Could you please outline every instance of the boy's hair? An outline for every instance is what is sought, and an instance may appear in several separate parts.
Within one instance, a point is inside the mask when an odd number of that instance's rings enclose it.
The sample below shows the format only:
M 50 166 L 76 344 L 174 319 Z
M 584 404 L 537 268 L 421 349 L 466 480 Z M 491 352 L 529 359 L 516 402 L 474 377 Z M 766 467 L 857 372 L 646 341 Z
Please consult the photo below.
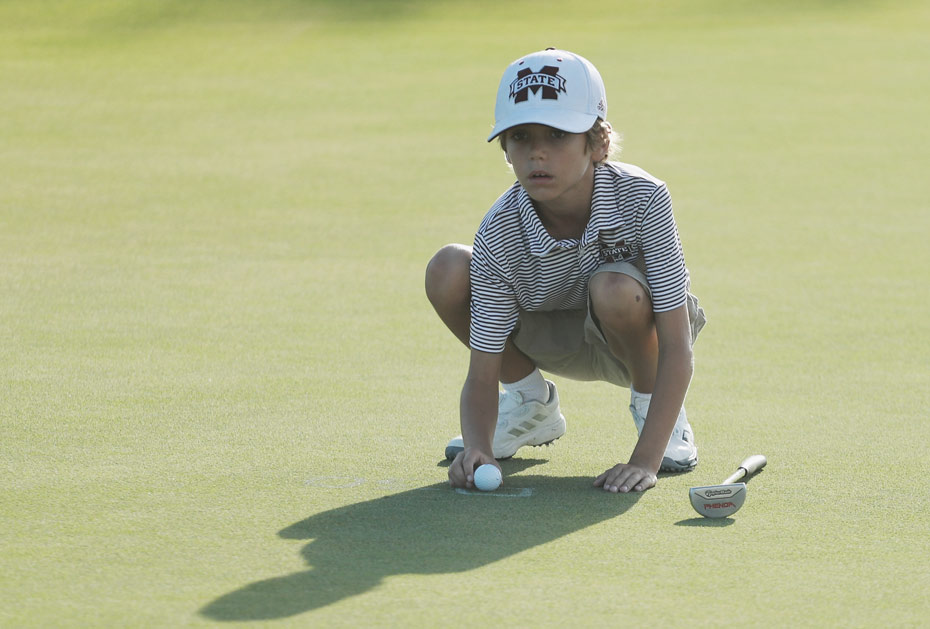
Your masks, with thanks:
M 616 132 L 614 132 L 610 123 L 600 118 L 598 118 L 594 124 L 585 134 L 587 148 L 592 151 L 606 138 L 608 145 L 607 155 L 605 159 L 597 162 L 596 166 L 601 166 L 612 158 L 620 153 L 621 149 L 620 142 L 620 138 Z M 506 153 L 506 132 L 499 134 L 497 139 L 502 150 Z

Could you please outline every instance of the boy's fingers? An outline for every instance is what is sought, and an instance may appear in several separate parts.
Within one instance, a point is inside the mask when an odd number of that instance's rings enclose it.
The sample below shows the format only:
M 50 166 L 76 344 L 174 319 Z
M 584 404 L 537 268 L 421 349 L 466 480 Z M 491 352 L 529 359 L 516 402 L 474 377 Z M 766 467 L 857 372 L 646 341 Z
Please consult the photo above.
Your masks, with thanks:
M 640 472 L 637 474 L 632 476 L 628 479 L 627 486 L 630 490 L 639 492 L 644 491 L 654 486 L 656 483 L 655 477 L 652 475 L 644 472 Z
M 635 474 L 628 468 L 624 468 L 621 473 L 616 476 L 611 485 L 617 491 L 624 493 L 630 490 L 630 480 Z
M 459 452 L 456 456 L 449 468 L 448 474 L 451 486 L 458 487 L 464 486 L 466 480 L 464 472 L 463 461 L 464 458 L 463 453 Z
M 451 486 L 468 488 L 472 486 L 474 475 L 474 469 L 480 462 L 482 458 L 481 453 L 471 452 L 467 454 L 464 450 L 463 452 L 458 453 L 450 466 L 448 474 Z
M 482 456 L 480 452 L 473 452 L 471 456 L 467 457 L 464 461 L 464 472 L 466 480 L 466 487 L 469 488 L 473 487 L 475 469 L 480 465 L 485 457 Z
M 631 491 L 643 491 L 655 485 L 655 480 L 654 476 L 637 467 L 620 464 L 597 477 L 594 482 L 595 486 L 603 487 L 606 491 L 624 493 Z
M 621 490 L 624 480 L 628 477 L 630 472 L 629 469 L 622 465 L 618 465 L 605 472 L 602 484 L 605 490 L 611 491 L 615 492 Z
M 602 486 L 615 475 L 616 466 L 612 468 L 605 471 L 595 478 L 594 484 L 599 487 Z
M 656 476 L 637 467 L 624 464 L 618 464 L 595 478 L 594 487 L 602 487 L 606 491 L 624 493 L 631 491 L 644 491 L 656 485 Z

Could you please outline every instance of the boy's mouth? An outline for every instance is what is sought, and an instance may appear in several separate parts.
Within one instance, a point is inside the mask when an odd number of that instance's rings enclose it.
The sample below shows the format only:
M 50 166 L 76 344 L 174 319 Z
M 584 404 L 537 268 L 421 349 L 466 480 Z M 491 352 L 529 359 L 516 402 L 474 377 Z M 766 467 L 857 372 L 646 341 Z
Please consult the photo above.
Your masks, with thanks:
M 544 171 L 537 170 L 530 173 L 530 179 L 551 179 L 551 175 L 550 175 Z

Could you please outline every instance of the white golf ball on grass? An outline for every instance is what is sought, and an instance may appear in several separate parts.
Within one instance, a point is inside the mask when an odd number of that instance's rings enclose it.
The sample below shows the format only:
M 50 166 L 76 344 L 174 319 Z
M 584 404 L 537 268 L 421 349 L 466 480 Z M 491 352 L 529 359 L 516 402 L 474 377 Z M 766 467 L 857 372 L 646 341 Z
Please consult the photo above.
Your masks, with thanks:
M 495 491 L 501 484 L 502 480 L 501 471 L 495 466 L 491 464 L 483 464 L 476 469 L 474 473 L 474 484 L 476 488 L 482 491 Z

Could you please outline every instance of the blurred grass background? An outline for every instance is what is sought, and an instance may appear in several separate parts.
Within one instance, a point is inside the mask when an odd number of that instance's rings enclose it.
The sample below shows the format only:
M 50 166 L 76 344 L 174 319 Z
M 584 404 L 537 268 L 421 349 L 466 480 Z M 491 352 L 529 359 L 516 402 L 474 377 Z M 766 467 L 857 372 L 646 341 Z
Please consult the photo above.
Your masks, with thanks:
M 930 8 L 923 2 L 615 2 L 594 8 L 584 3 L 320 2 L 112 2 L 0 2 L 0 470 L 4 478 L 0 623 L 6 626 L 201 625 L 221 620 L 285 618 L 298 625 L 432 626 L 446 618 L 496 622 L 505 608 L 516 625 L 718 623 L 710 598 L 725 600 L 728 621 L 761 624 L 878 626 L 919 624 L 928 615 L 926 410 L 930 401 L 928 208 Z M 523 454 L 508 466 L 507 488 L 534 490 L 534 498 L 473 498 L 443 490 L 442 447 L 457 430 L 457 400 L 467 356 L 435 318 L 422 294 L 422 270 L 433 251 L 446 242 L 469 242 L 485 210 L 512 179 L 496 146 L 485 143 L 500 73 L 512 58 L 551 45 L 574 50 L 595 62 L 607 83 L 611 122 L 624 137 L 622 158 L 669 182 L 695 291 L 711 318 L 696 347 L 697 369 L 688 404 L 703 460 L 695 474 L 665 478 L 642 498 L 603 496 L 583 485 L 630 452 L 635 438 L 624 391 L 559 380 L 569 433 L 552 448 Z M 693 520 L 686 488 L 719 481 L 748 453 L 770 456 L 744 510 L 721 528 Z M 322 540 L 296 524 L 323 521 Z

